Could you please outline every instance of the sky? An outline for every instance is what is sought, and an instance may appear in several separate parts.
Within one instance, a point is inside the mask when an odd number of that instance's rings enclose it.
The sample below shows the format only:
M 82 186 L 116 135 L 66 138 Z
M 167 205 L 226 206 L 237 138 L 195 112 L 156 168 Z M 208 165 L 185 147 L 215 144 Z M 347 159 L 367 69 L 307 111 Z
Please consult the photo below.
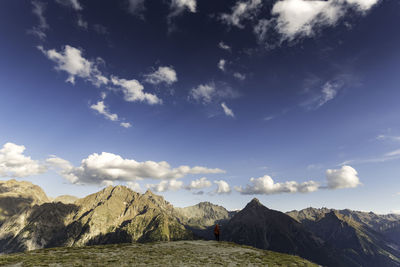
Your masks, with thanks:
M 255 196 L 267 207 L 283 211 L 313 207 L 344 208 L 381 213 L 400 212 L 400 31 L 400 2 L 396 0 L 281 0 L 275 1 L 253 0 L 118 0 L 85 1 L 81 0 L 0 1 L 0 179 L 25 180 L 40 185 L 50 197 L 67 194 L 83 197 L 110 185 L 125 185 L 142 194 L 148 189 L 163 196 L 175 206 L 182 207 L 208 201 L 233 210 L 242 208 Z

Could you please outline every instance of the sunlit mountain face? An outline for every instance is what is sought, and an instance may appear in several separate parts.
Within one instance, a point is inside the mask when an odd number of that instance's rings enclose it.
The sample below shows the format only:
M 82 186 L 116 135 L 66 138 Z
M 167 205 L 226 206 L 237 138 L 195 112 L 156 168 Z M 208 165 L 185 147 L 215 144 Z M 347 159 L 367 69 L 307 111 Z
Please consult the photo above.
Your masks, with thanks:
M 223 206 L 228 210 L 242 209 L 255 196 L 269 208 L 281 211 L 300 210 L 308 207 L 358 210 L 385 214 L 398 212 L 400 203 L 400 104 L 400 48 L 400 3 L 395 0 L 330 0 L 326 1 L 290 0 L 269 1 L 255 0 L 205 1 L 199 0 L 127 0 L 113 1 L 55 0 L 35 0 L 31 1 L 0 1 L 0 178 L 30 181 L 40 186 L 48 196 L 71 195 L 82 197 L 111 185 L 124 185 L 142 194 L 148 189 L 163 196 L 176 207 L 184 207 L 207 201 Z

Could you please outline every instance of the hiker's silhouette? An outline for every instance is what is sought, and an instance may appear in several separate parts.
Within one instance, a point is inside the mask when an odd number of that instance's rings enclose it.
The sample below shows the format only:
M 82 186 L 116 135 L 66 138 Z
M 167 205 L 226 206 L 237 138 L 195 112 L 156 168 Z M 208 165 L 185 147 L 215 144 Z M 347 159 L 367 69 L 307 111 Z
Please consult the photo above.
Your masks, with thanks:
M 219 241 L 220 231 L 219 226 L 220 225 L 216 224 L 214 229 L 214 233 L 216 241 Z

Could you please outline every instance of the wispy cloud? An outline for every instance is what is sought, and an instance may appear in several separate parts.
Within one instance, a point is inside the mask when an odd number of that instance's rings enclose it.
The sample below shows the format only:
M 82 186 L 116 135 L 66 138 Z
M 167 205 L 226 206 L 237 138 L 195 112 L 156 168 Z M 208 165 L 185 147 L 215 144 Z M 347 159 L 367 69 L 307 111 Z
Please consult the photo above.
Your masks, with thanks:
M 223 101 L 221 104 L 221 108 L 222 107 L 225 114 L 226 115 L 231 117 L 235 117 L 234 113 L 233 113 L 232 109 L 230 109 Z
M 221 49 L 228 51 L 231 51 L 231 47 L 223 42 L 224 41 L 222 41 L 218 43 L 218 47 Z
M 73 8 L 73 9 L 78 11 L 83 10 L 83 8 L 81 4 L 80 5 L 79 0 L 56 0 L 56 2 L 67 7 Z
M 47 5 L 42 2 L 38 1 L 32 1 L 33 9 L 32 8 L 32 13 L 38 17 L 39 23 L 38 25 L 33 27 L 32 29 L 28 30 L 28 33 L 34 35 L 43 41 L 47 38 L 45 31 L 49 29 L 49 24 L 48 26 L 44 13 Z
M 247 20 L 251 20 L 255 18 L 256 15 L 259 11 L 262 5 L 262 1 L 260 0 L 250 0 L 246 1 L 238 1 L 232 9 L 230 14 L 221 14 L 220 19 L 226 24 L 230 26 L 234 26 L 240 28 L 244 28 L 243 21 Z

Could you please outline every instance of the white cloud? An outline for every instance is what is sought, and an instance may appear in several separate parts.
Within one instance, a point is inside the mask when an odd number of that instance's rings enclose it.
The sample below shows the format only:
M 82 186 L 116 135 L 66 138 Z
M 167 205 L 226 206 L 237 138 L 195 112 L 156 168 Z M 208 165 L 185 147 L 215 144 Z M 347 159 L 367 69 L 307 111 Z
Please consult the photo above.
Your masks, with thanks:
M 213 182 L 217 185 L 217 189 L 212 193 L 215 194 L 227 194 L 231 193 L 231 190 L 229 185 L 226 181 L 222 180 L 217 180 Z
M 211 181 L 207 180 L 207 178 L 206 177 L 202 177 L 202 178 L 191 181 L 189 185 L 188 185 L 184 187 L 188 190 L 197 189 L 201 189 L 209 187 L 213 186 L 212 185 Z
M 5 177 L 11 177 L 20 178 L 43 173 L 47 170 L 46 166 L 41 165 L 38 161 L 30 159 L 32 158 L 27 156 L 23 154 L 26 148 L 22 145 L 17 145 L 13 143 L 7 142 L 0 150 L 0 176 Z
M 73 173 L 74 167 L 70 162 L 66 160 L 53 155 L 50 158 L 46 159 L 46 163 L 56 170 L 60 176 L 61 175 L 64 178 L 71 183 L 77 183 L 80 179 Z
M 96 111 L 100 114 L 104 115 L 105 118 L 110 120 L 113 121 L 118 121 L 118 115 L 116 114 L 111 113 L 108 109 L 108 108 L 104 103 L 104 101 L 98 101 L 97 103 L 90 106 L 90 108 Z
M 256 26 L 254 30 L 259 40 L 263 42 L 267 41 L 268 36 L 272 36 L 275 32 L 279 34 L 281 38 L 281 42 L 286 40 L 291 41 L 297 38 L 313 36 L 318 29 L 328 26 L 333 26 L 351 9 L 364 14 L 380 0 L 316 0 L 312 1 L 306 0 L 281 0 L 274 3 L 271 13 L 272 19 L 261 19 Z
M 130 13 L 139 17 L 143 19 L 143 13 L 145 10 L 145 6 L 144 4 L 145 0 L 128 0 L 128 9 L 129 13 Z
M 203 84 L 205 85 L 199 85 L 197 88 L 193 88 L 190 92 L 190 96 L 194 99 L 198 101 L 202 101 L 204 103 L 210 103 L 214 94 L 215 94 L 216 89 L 214 84 Z
M 319 107 L 323 105 L 327 102 L 331 100 L 336 97 L 338 91 L 341 87 L 341 85 L 337 83 L 328 82 L 323 85 L 321 92 L 322 93 L 319 101 L 318 106 Z
M 220 59 L 217 65 L 219 69 L 223 71 L 223 72 L 227 70 L 225 68 L 226 62 L 226 60 L 222 59 Z
M 221 106 L 223 109 L 224 113 L 228 116 L 235 117 L 233 111 L 228 107 L 227 106 L 223 101 L 221 104 Z
M 246 75 L 238 72 L 234 72 L 233 75 L 235 78 L 242 81 L 246 79 Z
M 78 0 L 56 0 L 56 2 L 65 6 L 67 6 L 73 8 L 73 9 L 78 11 L 83 9 L 81 5 Z
M 249 20 L 253 19 L 262 6 L 262 1 L 260 0 L 249 0 L 247 1 L 241 1 L 237 2 L 235 6 L 232 9 L 232 13 L 230 14 L 222 14 L 221 17 L 222 21 L 228 25 L 233 26 L 235 26 L 239 28 L 244 28 L 244 25 L 242 24 L 243 20 Z
M 127 122 L 121 122 L 120 125 L 121 126 L 125 128 L 131 128 L 132 127 L 131 123 Z
M 177 77 L 176 71 L 171 67 L 163 66 L 165 67 L 159 67 L 158 70 L 152 73 L 145 75 L 146 78 L 145 81 L 151 84 L 152 84 L 156 85 L 164 82 L 168 85 L 170 85 L 178 80 Z
M 173 17 L 179 15 L 185 11 L 186 9 L 190 11 L 191 13 L 195 13 L 196 11 L 197 4 L 196 0 L 172 0 L 170 6 L 171 12 L 169 15 L 169 17 Z
M 242 194 L 264 194 L 295 193 L 307 193 L 314 192 L 320 189 L 331 189 L 354 188 L 361 184 L 357 175 L 358 175 L 356 170 L 350 166 L 345 165 L 338 169 L 330 169 L 326 170 L 326 178 L 327 184 L 326 186 L 322 186 L 317 182 L 311 180 L 301 183 L 294 181 L 289 181 L 280 183 L 276 183 L 268 174 L 258 178 L 251 178 L 249 183 L 243 189 L 242 185 L 234 189 Z
M 218 47 L 224 50 L 231 51 L 231 47 L 223 42 L 222 40 L 220 43 L 219 41 Z
M 307 193 L 317 191 L 319 187 L 318 183 L 313 181 L 309 181 L 301 183 L 294 181 L 290 181 L 282 183 L 275 183 L 271 177 L 267 175 L 257 178 L 250 178 L 250 185 L 248 184 L 245 188 L 239 187 L 235 187 L 236 190 L 242 194 L 264 194 L 268 195 L 268 194 L 291 193 L 296 193 L 298 192 L 303 193 Z
M 182 181 L 178 181 L 173 179 L 174 180 L 165 181 L 167 180 L 162 181 L 158 184 L 146 184 L 146 187 L 151 190 L 155 192 L 156 192 L 175 191 L 181 189 L 183 185 L 183 183 Z
M 165 161 L 157 162 L 151 161 L 139 162 L 132 159 L 125 159 L 118 155 L 105 152 L 99 154 L 95 153 L 82 160 L 80 167 L 70 167 L 73 165 L 64 165 L 64 166 L 52 164 L 61 169 L 60 174 L 68 180 L 74 183 L 85 183 L 100 184 L 103 180 L 116 181 L 134 181 L 144 179 L 178 179 L 190 174 L 211 174 L 222 173 L 226 172 L 217 168 L 212 169 L 198 166 L 192 167 L 183 165 L 176 168 L 171 168 L 169 164 Z M 49 161 L 50 164 L 54 162 Z
M 209 104 L 213 102 L 216 102 L 222 99 L 233 98 L 237 97 L 238 93 L 232 90 L 232 88 L 223 83 L 218 84 L 218 88 L 217 85 L 213 82 L 211 82 L 207 84 L 202 84 L 195 88 L 192 88 L 189 93 L 189 98 L 191 98 L 195 100 L 204 104 Z
M 119 86 L 124 94 L 124 99 L 129 102 L 134 102 L 138 101 L 142 102 L 146 102 L 151 105 L 156 104 L 161 104 L 162 100 L 157 97 L 156 95 L 144 92 L 144 88 L 142 84 L 138 81 L 134 79 L 131 80 L 121 79 L 115 76 L 111 76 L 111 81 L 113 85 Z
M 328 81 L 323 84 L 320 89 L 317 93 L 310 91 L 313 95 L 311 98 L 300 104 L 303 106 L 308 109 L 314 110 L 319 108 L 324 105 L 328 102 L 334 99 L 346 84 L 350 84 L 352 83 L 348 77 L 341 76 L 334 79 Z
M 47 58 L 56 63 L 55 69 L 59 71 L 63 71 L 67 72 L 69 76 L 66 81 L 75 84 L 75 78 L 79 77 L 89 81 L 94 85 L 98 87 L 108 83 L 108 79 L 102 75 L 97 66 L 98 64 L 97 62 L 86 60 L 82 55 L 82 51 L 72 46 L 66 45 L 63 50 L 59 52 L 54 49 L 46 50 L 41 46 L 38 46 L 38 48 Z M 100 58 L 99 61 L 103 61 Z
M 46 8 L 46 4 L 42 2 L 38 1 L 32 1 L 33 8 L 32 11 L 33 14 L 36 15 L 39 21 L 39 25 L 33 27 L 32 29 L 28 30 L 28 33 L 37 36 L 39 39 L 43 40 L 47 37 L 45 32 L 48 28 L 49 30 L 49 25 L 48 25 L 45 17 L 44 16 L 44 12 Z
M 326 172 L 326 177 L 328 185 L 328 188 L 332 189 L 349 188 L 353 188 L 358 186 L 362 184 L 360 182 L 358 176 L 358 174 L 356 170 L 350 166 L 346 165 L 345 165 L 341 167 L 343 168 L 337 169 L 328 169 Z
M 139 183 L 135 182 L 128 182 L 126 183 L 127 187 L 136 192 L 140 192 L 138 193 L 142 192 L 142 189 Z

